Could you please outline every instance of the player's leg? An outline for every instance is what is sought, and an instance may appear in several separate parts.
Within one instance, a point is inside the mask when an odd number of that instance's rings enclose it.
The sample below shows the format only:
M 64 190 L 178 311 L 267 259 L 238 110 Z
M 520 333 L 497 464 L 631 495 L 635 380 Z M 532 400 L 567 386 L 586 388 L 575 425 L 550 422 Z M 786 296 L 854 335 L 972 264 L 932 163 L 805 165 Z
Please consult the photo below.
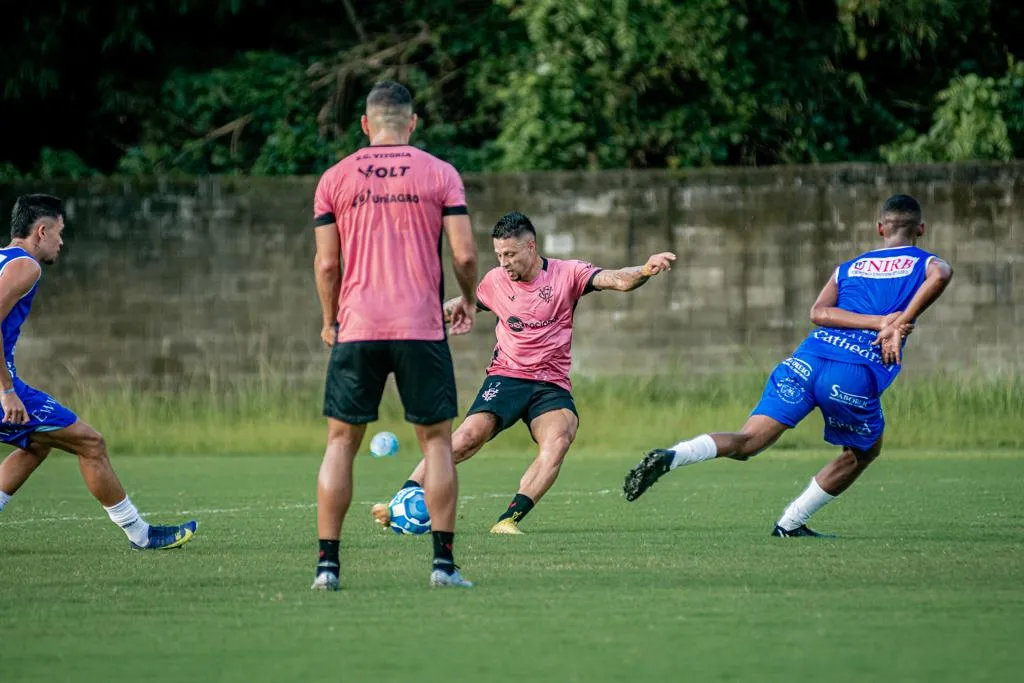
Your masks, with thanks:
M 495 433 L 498 423 L 497 418 L 493 413 L 485 412 L 469 414 L 451 436 L 452 444 L 453 458 L 456 465 L 467 460 L 477 453 L 482 447 Z M 422 487 L 426 471 L 426 459 L 422 458 L 413 472 L 403 484 L 400 490 L 411 487 Z M 371 513 L 377 523 L 386 528 L 390 525 L 390 513 L 386 504 L 378 503 L 372 506 Z
M 881 452 L 883 438 L 879 438 L 877 442 L 866 450 L 844 447 L 840 455 L 825 466 L 811 481 L 803 492 L 789 504 L 776 524 L 772 534 L 779 537 L 826 536 L 807 527 L 807 521 L 817 512 L 849 487 L 867 468 Z
M 454 372 L 448 342 L 405 341 L 390 343 L 396 382 L 405 412 L 405 419 L 414 425 L 417 437 L 425 462 L 423 485 L 426 505 L 431 519 L 431 532 L 434 549 L 430 585 L 436 587 L 472 587 L 472 583 L 464 579 L 455 564 L 453 551 L 455 531 L 455 518 L 458 490 L 452 447 L 451 422 L 458 412 Z
M 2 511 L 13 496 L 47 457 L 51 449 L 30 442 L 24 447 L 15 449 L 0 464 L 0 511 Z
M 519 525 L 555 482 L 565 457 L 577 433 L 579 420 L 573 408 L 561 407 L 537 415 L 529 423 L 530 430 L 538 445 L 538 454 L 521 479 L 518 491 L 512 501 L 491 529 L 491 533 L 506 534 L 520 534 Z
M 772 446 L 785 431 L 799 423 L 815 406 L 811 382 L 814 370 L 809 359 L 792 357 L 776 366 L 767 381 L 760 401 L 740 431 L 705 434 L 678 443 L 668 449 L 654 449 L 627 474 L 624 484 L 624 495 L 629 502 L 635 500 L 666 473 L 679 467 L 722 457 L 744 461 Z
M 337 566 L 336 562 L 325 558 L 337 549 L 345 516 L 351 503 L 353 484 L 353 461 L 360 448 L 366 429 L 366 424 L 352 424 L 329 417 L 327 441 L 317 480 L 317 519 L 318 537 L 322 545 L 321 554 L 325 567 Z
M 327 442 L 317 479 L 317 509 L 318 557 L 315 579 L 311 589 L 333 591 L 339 588 L 340 564 L 340 536 L 345 515 L 351 503 L 353 483 L 352 470 L 353 461 L 360 448 L 367 424 L 377 419 L 379 406 L 388 374 L 391 370 L 390 359 L 385 342 L 343 342 L 332 346 L 325 385 L 324 414 L 328 422 Z
M 821 369 L 814 381 L 814 394 L 825 421 L 824 437 L 827 442 L 842 447 L 842 452 L 816 475 L 801 494 L 789 504 L 773 529 L 772 535 L 785 537 L 804 536 L 822 536 L 805 526 L 810 517 L 848 488 L 881 452 L 884 429 L 884 418 L 873 372 L 865 365 L 821 360 Z
M 121 527 L 130 541 L 132 549 L 166 549 L 179 547 L 191 540 L 197 530 L 197 522 L 193 520 L 178 525 L 166 526 L 151 525 L 139 514 L 138 510 L 126 493 L 110 462 L 106 442 L 100 434 L 84 421 L 77 420 L 70 426 L 50 431 L 35 432 L 31 437 L 32 444 L 41 449 L 57 448 L 77 456 L 81 474 L 89 491 L 104 507 L 111 521 Z

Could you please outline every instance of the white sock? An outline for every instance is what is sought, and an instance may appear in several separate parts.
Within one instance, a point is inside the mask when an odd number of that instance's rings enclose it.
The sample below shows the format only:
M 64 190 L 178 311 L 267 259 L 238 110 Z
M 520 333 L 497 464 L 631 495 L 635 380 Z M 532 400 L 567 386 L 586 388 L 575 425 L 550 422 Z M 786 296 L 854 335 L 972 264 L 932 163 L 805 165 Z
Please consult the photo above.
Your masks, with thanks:
M 789 531 L 804 525 L 817 511 L 837 497 L 827 493 L 820 487 L 815 478 L 812 478 L 807 488 L 795 499 L 790 503 L 777 523 L 783 529 Z
M 10 501 L 12 496 L 0 490 L 0 512 L 5 508 L 6 504 Z
M 136 507 L 126 495 L 125 499 L 113 506 L 105 508 L 111 520 L 123 529 L 130 541 L 142 547 L 148 545 L 150 525 L 140 516 Z
M 717 446 L 710 435 L 704 434 L 689 440 L 680 442 L 670 449 L 676 453 L 669 469 L 674 469 L 680 466 L 712 459 L 717 456 Z

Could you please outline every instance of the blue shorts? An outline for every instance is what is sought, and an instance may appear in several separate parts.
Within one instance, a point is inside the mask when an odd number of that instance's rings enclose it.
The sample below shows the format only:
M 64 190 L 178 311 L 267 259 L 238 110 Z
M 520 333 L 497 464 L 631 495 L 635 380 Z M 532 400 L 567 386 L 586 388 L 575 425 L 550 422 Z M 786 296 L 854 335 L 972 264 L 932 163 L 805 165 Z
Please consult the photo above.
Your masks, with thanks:
M 14 377 L 14 387 L 18 396 L 25 406 L 30 421 L 24 424 L 12 424 L 0 422 L 0 441 L 22 448 L 27 448 L 32 433 L 54 431 L 73 425 L 78 420 L 77 416 L 46 393 L 35 389 Z
M 767 416 L 793 428 L 816 407 L 820 409 L 825 422 L 824 439 L 831 444 L 850 447 L 862 451 L 868 450 L 882 435 L 884 428 L 884 419 L 876 380 L 870 368 L 862 364 L 840 362 L 807 354 L 797 354 L 777 365 L 768 379 L 760 401 L 752 413 Z

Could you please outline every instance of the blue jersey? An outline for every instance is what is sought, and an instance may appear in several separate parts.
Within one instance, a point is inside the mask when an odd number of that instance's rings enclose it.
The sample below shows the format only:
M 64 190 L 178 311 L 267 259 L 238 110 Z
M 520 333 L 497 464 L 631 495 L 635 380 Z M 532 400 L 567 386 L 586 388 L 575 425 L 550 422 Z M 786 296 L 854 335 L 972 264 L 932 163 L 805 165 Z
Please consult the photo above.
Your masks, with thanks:
M 14 357 L 15 347 L 20 335 L 22 325 L 29 315 L 34 297 L 37 291 L 39 282 L 38 277 L 30 290 L 16 303 L 0 325 L 0 331 L 2 331 L 4 356 L 12 376 L 16 376 Z M 28 252 L 18 247 L 0 248 L 0 274 L 13 261 L 23 258 L 35 260 Z
M 853 313 L 869 315 L 884 315 L 905 310 L 925 279 L 927 267 L 934 255 L 914 246 L 906 246 L 870 251 L 840 265 L 836 270 L 834 276 L 838 289 L 837 307 Z M 871 346 L 877 335 L 874 330 L 862 330 L 821 327 L 812 332 L 798 348 L 794 355 L 806 354 L 843 362 L 867 365 L 875 375 L 878 395 L 894 381 L 900 370 L 900 365 L 884 365 L 878 346 Z

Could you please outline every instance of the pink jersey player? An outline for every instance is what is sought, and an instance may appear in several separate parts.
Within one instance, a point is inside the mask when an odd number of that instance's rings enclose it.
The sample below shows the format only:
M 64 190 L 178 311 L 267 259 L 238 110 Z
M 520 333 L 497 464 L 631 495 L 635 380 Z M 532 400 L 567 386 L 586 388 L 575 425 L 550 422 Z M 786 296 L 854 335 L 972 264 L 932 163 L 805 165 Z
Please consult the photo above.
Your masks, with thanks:
M 328 425 L 327 445 L 319 474 L 317 491 L 319 554 L 313 589 L 332 591 L 340 587 L 339 539 L 352 494 L 352 463 L 361 446 L 367 424 L 376 420 L 387 377 L 393 374 L 408 422 L 413 423 L 417 441 L 431 465 L 431 475 L 423 480 L 423 495 L 432 519 L 434 554 L 430 583 L 434 587 L 472 587 L 455 566 L 453 553 L 457 483 L 451 444 L 451 420 L 458 415 L 454 369 L 444 327 L 441 252 L 442 233 L 452 250 L 452 266 L 462 295 L 452 316 L 451 334 L 462 334 L 472 329 L 476 304 L 477 252 L 461 179 L 454 167 L 409 144 L 417 119 L 407 87 L 392 81 L 381 81 L 369 92 L 361 125 L 371 144 L 346 157 L 323 174 L 316 189 L 313 208 L 316 244 L 315 275 L 322 316 L 321 340 L 332 348 L 325 381 L 324 412 Z
M 467 214 L 463 182 L 453 166 L 411 145 L 378 145 L 364 148 L 338 162 L 322 175 L 314 197 L 314 219 L 317 225 L 337 224 L 344 267 L 338 304 L 338 341 L 420 340 L 437 341 L 445 338 L 442 310 L 442 278 L 440 245 L 443 216 Z
M 538 444 L 538 455 L 521 479 L 519 491 L 490 531 L 499 534 L 520 534 L 519 523 L 553 484 L 570 445 L 574 440 L 579 422 L 569 379 L 573 315 L 580 298 L 589 292 L 604 290 L 630 291 L 643 285 L 650 277 L 669 269 L 676 255 L 666 252 L 651 256 L 645 265 L 609 271 L 582 261 L 547 259 L 537 253 L 536 230 L 526 215 L 516 212 L 503 216 L 492 230 L 493 246 L 500 266 L 487 273 L 476 290 L 478 309 L 493 312 L 498 318 L 497 341 L 485 380 L 466 417 L 453 436 L 453 447 L 456 464 L 470 458 L 491 438 L 522 419 Z M 422 461 L 405 486 L 421 482 L 428 470 Z M 445 303 L 445 319 L 457 312 L 458 299 Z M 374 509 L 376 521 L 387 524 L 387 510 Z
M 567 390 L 571 389 L 570 375 L 573 314 L 577 303 L 582 296 L 594 290 L 593 282 L 601 269 L 582 261 L 541 258 L 541 269 L 535 278 L 528 282 L 510 279 L 504 268 L 496 267 L 485 275 L 477 289 L 478 304 L 482 309 L 494 312 L 500 320 L 496 329 L 497 342 L 487 374 L 552 383 Z

